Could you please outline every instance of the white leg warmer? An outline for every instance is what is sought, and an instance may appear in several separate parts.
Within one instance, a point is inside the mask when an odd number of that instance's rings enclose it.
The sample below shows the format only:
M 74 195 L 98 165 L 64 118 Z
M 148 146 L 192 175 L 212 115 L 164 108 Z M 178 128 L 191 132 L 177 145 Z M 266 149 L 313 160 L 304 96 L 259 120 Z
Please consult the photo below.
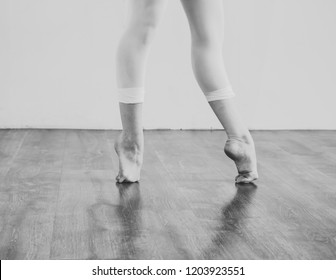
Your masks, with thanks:
M 124 103 L 129 103 L 127 104 L 136 103 L 143 103 L 144 101 L 144 95 L 145 91 L 143 87 L 136 87 L 134 88 L 118 88 L 118 98 L 119 102 Z
M 235 96 L 235 94 L 231 86 L 227 86 L 227 87 L 213 91 L 204 93 L 205 96 L 208 102 L 213 101 L 224 99 L 226 99 L 231 98 Z

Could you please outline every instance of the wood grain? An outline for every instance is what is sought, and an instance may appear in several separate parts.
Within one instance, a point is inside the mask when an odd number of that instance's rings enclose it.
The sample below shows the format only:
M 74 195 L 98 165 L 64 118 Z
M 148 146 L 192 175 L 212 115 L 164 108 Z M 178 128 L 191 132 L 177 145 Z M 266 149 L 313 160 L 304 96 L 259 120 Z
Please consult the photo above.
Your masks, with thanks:
M 253 131 L 257 152 L 260 178 L 255 185 L 234 185 L 235 165 L 222 153 L 226 138 L 223 131 L 146 131 L 144 164 L 140 183 L 126 185 L 116 184 L 115 179 L 118 169 L 118 160 L 113 148 L 113 143 L 119 132 L 96 130 L 0 130 L 0 259 L 336 259 L 336 131 Z

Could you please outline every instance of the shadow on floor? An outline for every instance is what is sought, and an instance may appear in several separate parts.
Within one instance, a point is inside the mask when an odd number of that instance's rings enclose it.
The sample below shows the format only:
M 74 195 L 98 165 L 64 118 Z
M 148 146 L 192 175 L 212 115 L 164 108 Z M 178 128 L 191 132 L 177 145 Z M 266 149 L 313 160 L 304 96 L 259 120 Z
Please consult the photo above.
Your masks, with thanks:
M 208 248 L 203 251 L 202 256 L 203 259 L 213 259 L 222 258 L 224 254 L 225 256 L 229 257 L 230 252 L 229 247 L 235 244 L 236 240 L 242 235 L 242 228 L 244 224 L 244 220 L 249 217 L 249 206 L 251 203 L 255 194 L 258 186 L 253 183 L 248 184 L 236 184 L 237 191 L 233 199 L 227 204 L 222 207 L 221 211 L 221 215 L 219 220 L 219 224 L 215 231 L 214 237 L 212 239 L 211 243 Z
M 141 219 L 139 213 L 142 207 L 141 198 L 140 187 L 140 183 L 133 183 L 125 184 L 116 183 L 116 187 L 118 188 L 119 192 L 119 197 L 120 201 L 116 209 L 116 213 L 120 221 L 122 230 L 120 234 L 122 244 L 121 245 L 121 251 L 119 255 L 121 259 L 136 259 L 141 256 L 141 254 L 136 247 L 134 242 L 140 233 L 141 229 Z

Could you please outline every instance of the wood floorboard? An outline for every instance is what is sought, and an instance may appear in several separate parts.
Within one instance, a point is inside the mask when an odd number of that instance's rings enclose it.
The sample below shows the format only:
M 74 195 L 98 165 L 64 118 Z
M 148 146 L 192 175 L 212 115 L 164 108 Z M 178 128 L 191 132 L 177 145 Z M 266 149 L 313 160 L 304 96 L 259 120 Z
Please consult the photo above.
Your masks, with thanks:
M 22 131 L 24 136 L 20 135 L 21 144 L 18 144 L 18 150 L 10 163 L 5 168 L 8 170 L 3 178 L 0 191 L 1 203 L 0 259 L 49 259 L 52 231 L 60 180 L 63 157 L 65 131 L 59 131 L 37 130 L 35 131 Z
M 105 131 L 99 131 L 97 130 L 93 131 L 77 130 L 69 131 L 67 134 L 65 149 L 65 156 L 63 164 L 65 170 L 109 170 L 113 168 L 112 153 L 107 141 Z
M 27 131 L 25 130 L 0 130 L 0 165 L 2 169 L 6 169 L 8 172 L 8 169 L 19 150 L 22 144 L 27 133 Z
M 112 248 L 118 244 L 113 239 L 113 233 L 120 231 L 120 224 L 116 215 L 110 215 L 118 206 L 118 198 L 116 189 L 112 187 L 114 183 L 112 175 L 109 171 L 101 171 L 95 170 L 91 171 L 79 170 L 63 170 L 61 186 L 59 192 L 53 232 L 51 252 L 50 259 L 86 259 L 109 258 L 117 258 L 117 255 L 106 256 L 106 252 L 118 252 L 118 247 Z
M 140 182 L 132 184 L 118 184 L 114 181 L 118 171 L 118 161 L 113 145 L 119 131 L 85 130 L 0 130 L 0 259 L 336 259 L 336 131 L 252 131 L 258 156 L 259 180 L 253 185 L 234 185 L 234 178 L 237 172 L 233 162 L 222 153 L 226 138 L 224 131 L 146 131 L 144 163 Z

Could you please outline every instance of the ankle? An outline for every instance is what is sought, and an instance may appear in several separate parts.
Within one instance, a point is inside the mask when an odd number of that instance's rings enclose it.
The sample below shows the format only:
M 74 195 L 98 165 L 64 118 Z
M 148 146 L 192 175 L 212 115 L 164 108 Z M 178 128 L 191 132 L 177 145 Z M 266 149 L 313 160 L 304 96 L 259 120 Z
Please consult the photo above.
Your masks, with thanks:
M 119 139 L 122 144 L 122 145 L 124 148 L 137 151 L 137 150 L 141 150 L 143 146 L 143 132 L 137 133 L 127 133 L 123 131 L 122 132 Z
M 254 143 L 253 140 L 252 136 L 248 133 L 244 134 L 240 134 L 232 135 L 228 135 L 228 140 L 236 140 L 242 142 L 246 144 L 252 144 Z

